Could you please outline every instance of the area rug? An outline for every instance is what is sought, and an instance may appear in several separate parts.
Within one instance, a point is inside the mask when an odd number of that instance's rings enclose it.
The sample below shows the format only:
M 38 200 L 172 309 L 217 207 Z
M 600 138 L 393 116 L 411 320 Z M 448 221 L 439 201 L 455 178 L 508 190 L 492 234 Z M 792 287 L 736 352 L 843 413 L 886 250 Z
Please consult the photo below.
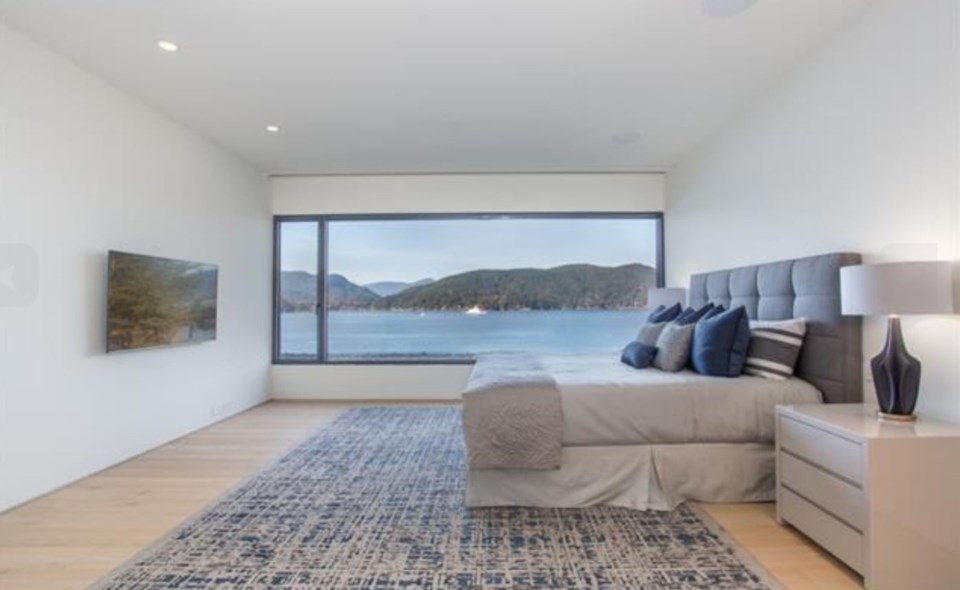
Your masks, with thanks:
M 458 407 L 388 408 L 351 409 L 267 468 L 231 491 L 196 517 L 94 586 L 97 590 L 224 589 L 476 589 L 577 588 L 665 590 L 780 590 L 780 586 L 743 552 L 707 516 L 686 505 L 666 514 L 600 506 L 586 509 L 468 508 L 464 506 L 465 466 Z

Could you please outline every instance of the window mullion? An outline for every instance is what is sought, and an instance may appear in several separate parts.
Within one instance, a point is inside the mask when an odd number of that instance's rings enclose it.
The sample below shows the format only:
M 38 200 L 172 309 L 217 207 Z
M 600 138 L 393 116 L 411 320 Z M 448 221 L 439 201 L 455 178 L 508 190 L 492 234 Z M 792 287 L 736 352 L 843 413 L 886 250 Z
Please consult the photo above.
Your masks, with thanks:
M 317 346 L 318 362 L 323 363 L 327 361 L 328 310 L 327 291 L 328 256 L 328 221 L 326 217 L 320 217 L 318 221 L 318 251 L 317 262 L 318 266 L 317 273 L 318 288 L 317 295 L 317 303 L 315 311 L 317 315 Z

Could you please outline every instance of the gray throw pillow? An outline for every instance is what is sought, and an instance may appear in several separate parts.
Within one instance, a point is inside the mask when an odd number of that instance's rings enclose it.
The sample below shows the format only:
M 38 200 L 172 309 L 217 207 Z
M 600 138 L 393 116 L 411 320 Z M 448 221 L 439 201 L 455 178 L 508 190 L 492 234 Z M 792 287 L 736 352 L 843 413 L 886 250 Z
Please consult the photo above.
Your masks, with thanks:
M 657 352 L 653 362 L 655 367 L 668 372 L 677 372 L 685 368 L 689 359 L 693 335 L 696 324 L 680 325 L 675 323 L 671 323 L 661 330 L 656 342 Z
M 639 331 L 636 341 L 644 345 L 652 347 L 656 346 L 657 341 L 661 333 L 670 322 L 658 322 L 660 323 L 644 324 Z

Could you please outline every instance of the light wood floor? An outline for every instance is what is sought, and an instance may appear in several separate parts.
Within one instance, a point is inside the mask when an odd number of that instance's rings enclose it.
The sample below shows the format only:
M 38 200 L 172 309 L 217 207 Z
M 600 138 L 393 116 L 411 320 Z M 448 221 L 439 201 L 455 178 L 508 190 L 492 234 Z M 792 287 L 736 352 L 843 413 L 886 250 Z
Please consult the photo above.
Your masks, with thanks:
M 290 447 L 351 404 L 316 402 L 271 402 L 190 435 L 0 515 L 0 590 L 63 590 L 84 588 L 128 559 Z M 762 504 L 704 505 L 705 509 L 784 584 L 791 590 L 842 590 L 862 588 L 860 579 L 791 529 L 775 524 L 773 506 Z

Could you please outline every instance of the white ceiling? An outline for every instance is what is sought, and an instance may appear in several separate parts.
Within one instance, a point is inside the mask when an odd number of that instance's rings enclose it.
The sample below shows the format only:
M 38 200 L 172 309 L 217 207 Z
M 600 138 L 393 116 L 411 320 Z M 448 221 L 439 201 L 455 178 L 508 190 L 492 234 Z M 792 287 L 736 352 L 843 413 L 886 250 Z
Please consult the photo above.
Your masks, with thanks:
M 270 173 L 504 172 L 541 171 L 633 171 L 665 169 L 747 104 L 871 0 L 760 0 L 746 12 L 721 19 L 707 15 L 750 0 L 0 0 L 0 20 L 26 33 Z M 158 39 L 175 40 L 181 51 L 167 54 L 156 47 Z M 264 132 L 267 124 L 282 126 L 279 135 Z

